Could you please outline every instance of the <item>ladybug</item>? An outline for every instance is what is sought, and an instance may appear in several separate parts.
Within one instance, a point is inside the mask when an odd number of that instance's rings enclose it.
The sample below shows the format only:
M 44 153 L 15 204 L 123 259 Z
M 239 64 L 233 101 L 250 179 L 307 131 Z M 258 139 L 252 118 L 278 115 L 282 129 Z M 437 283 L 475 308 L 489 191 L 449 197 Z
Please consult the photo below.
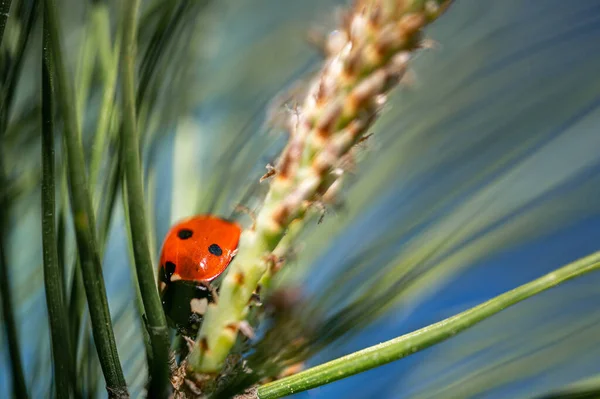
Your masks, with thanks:
M 181 221 L 171 228 L 166 236 L 162 247 L 158 272 L 158 284 L 163 307 L 170 325 L 184 335 L 193 336 L 197 331 L 201 323 L 208 304 L 215 301 L 216 292 L 211 282 L 219 277 L 226 269 L 236 254 L 242 227 L 236 223 L 211 215 L 198 215 Z

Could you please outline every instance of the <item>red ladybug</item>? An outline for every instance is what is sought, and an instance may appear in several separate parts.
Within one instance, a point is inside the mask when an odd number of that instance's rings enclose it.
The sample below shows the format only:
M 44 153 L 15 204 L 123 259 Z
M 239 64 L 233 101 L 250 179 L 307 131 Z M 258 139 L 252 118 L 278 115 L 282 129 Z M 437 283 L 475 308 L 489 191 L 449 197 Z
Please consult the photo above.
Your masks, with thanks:
M 242 228 L 237 224 L 212 215 L 200 215 L 183 220 L 170 229 L 164 241 L 161 253 L 158 271 L 159 288 L 164 311 L 171 325 L 185 335 L 194 335 L 197 331 L 209 303 L 214 301 L 214 288 L 209 283 L 222 274 L 235 256 Z

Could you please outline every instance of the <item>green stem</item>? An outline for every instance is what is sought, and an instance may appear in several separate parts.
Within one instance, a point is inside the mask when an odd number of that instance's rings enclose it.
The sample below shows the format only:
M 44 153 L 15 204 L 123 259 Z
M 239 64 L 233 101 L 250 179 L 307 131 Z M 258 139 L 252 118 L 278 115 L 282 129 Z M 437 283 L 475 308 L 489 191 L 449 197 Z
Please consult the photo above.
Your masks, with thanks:
M 108 6 L 104 3 L 95 4 L 92 11 L 92 22 L 94 26 L 95 44 L 98 50 L 98 57 L 102 79 L 104 84 L 101 103 L 97 121 L 90 166 L 90 182 L 93 190 L 96 184 L 100 170 L 101 162 L 106 151 L 106 142 L 112 138 L 112 131 L 110 128 L 110 121 L 114 111 L 114 101 L 118 71 L 118 56 L 120 48 L 120 37 L 112 48 L 111 44 L 110 23 Z M 119 24 L 118 29 L 123 28 Z
M 164 4 L 165 9 L 162 10 L 161 18 L 155 30 L 144 55 L 140 67 L 140 83 L 138 89 L 136 100 L 136 105 L 138 109 L 142 107 L 143 102 L 147 93 L 150 88 L 150 83 L 157 73 L 158 67 L 161 60 L 167 53 L 167 49 L 169 42 L 174 36 L 173 34 L 182 19 L 189 4 L 188 2 L 183 2 L 178 5 L 174 2 Z
M 118 68 L 117 57 L 118 44 L 115 45 L 115 50 L 111 48 L 110 25 L 107 6 L 105 2 L 93 3 L 91 14 L 92 32 L 91 36 L 94 40 L 86 40 L 85 45 L 82 49 L 80 58 L 89 53 L 85 46 L 98 48 L 98 54 L 92 54 L 88 65 L 92 65 L 97 56 L 100 62 L 100 71 L 104 81 L 103 90 L 103 95 L 93 143 L 89 171 L 89 183 L 92 194 L 96 190 L 100 173 L 102 158 L 106 151 L 106 142 L 112 131 L 109 127 L 108 121 L 114 105 L 114 95 L 116 76 Z M 100 189 L 100 194 L 94 198 L 93 209 L 98 222 L 97 231 L 99 253 L 102 258 L 104 254 L 104 246 L 107 236 L 121 173 L 120 160 L 115 156 L 115 167 L 111 164 L 108 173 L 107 184 Z M 85 303 L 80 267 L 78 259 L 74 262 L 70 306 L 70 318 L 72 326 L 73 341 L 77 348 L 83 310 Z M 78 104 L 82 103 L 82 97 L 87 97 L 87 91 L 78 90 Z M 83 120 L 83 107 L 78 112 L 78 121 Z M 78 75 L 85 75 L 80 69 Z M 67 197 L 64 202 L 69 202 Z M 109 74 L 113 79 L 108 78 Z
M 134 299 L 137 312 L 138 320 L 140 324 L 146 353 L 146 360 L 150 369 L 153 362 L 153 352 L 150 337 L 146 323 L 146 321 L 143 316 L 144 314 L 144 306 L 140 288 L 139 282 L 135 268 L 135 258 L 133 246 L 133 239 L 131 235 L 131 220 L 129 214 L 127 193 L 125 180 L 122 178 L 123 185 L 122 192 L 123 204 L 125 219 L 125 226 L 127 233 L 129 245 L 128 246 L 129 263 L 131 270 L 132 283 L 134 287 Z
M 93 44 L 94 40 L 92 31 L 93 29 L 93 25 L 90 29 L 90 24 L 85 24 L 83 35 L 83 40 L 79 54 L 78 64 L 76 70 L 76 91 L 75 95 L 76 103 L 76 111 L 79 131 L 81 132 L 85 118 L 85 108 L 89 94 L 89 90 L 92 78 L 94 67 L 95 55 L 97 50 Z
M 136 113 L 134 76 L 135 44 L 135 34 L 137 27 L 137 13 L 139 5 L 139 0 L 132 0 L 124 3 L 125 8 L 124 15 L 125 20 L 122 39 L 121 67 L 122 77 L 123 112 L 122 142 L 124 155 L 124 162 L 132 243 L 138 281 L 147 318 L 152 350 L 152 357 L 153 361 L 150 367 L 150 379 L 149 396 L 154 397 L 168 397 L 168 364 L 169 338 L 166 320 L 156 285 L 148 238 L 140 158 L 139 136 L 136 125 Z
M 80 345 L 80 340 L 79 340 L 84 310 L 86 304 L 85 297 L 85 290 L 82 276 L 80 259 L 78 256 L 73 263 L 73 269 L 69 300 L 69 315 L 71 338 L 75 349 L 73 354 L 75 362 L 77 358 L 77 349 Z
M 600 374 L 587 378 L 556 389 L 556 388 L 544 394 L 537 396 L 532 399 L 587 399 L 600 398 Z
M 2 191 L 0 194 L 0 294 L 2 305 L 3 324 L 6 331 L 7 343 L 11 366 L 13 389 L 14 396 L 20 398 L 27 398 L 28 396 L 22 365 L 17 329 L 13 310 L 12 295 L 10 291 L 10 278 L 8 270 L 8 261 L 4 246 L 5 236 L 5 232 L 8 220 L 9 199 L 7 193 Z M 0 140 L 4 139 L 8 114 L 7 109 L 8 103 L 4 89 L 0 93 Z M 0 44 L 1 46 L 3 36 L 11 5 L 11 0 L 0 0 Z M 4 171 L 4 166 L 3 161 L 0 157 L 0 187 L 7 187 L 8 183 Z M 1 140 L 0 142 L 0 153 L 3 148 Z
M 54 161 L 55 157 L 54 144 L 53 97 L 54 90 L 52 77 L 53 73 L 52 57 L 49 52 L 47 25 L 44 20 L 43 35 L 42 82 L 42 217 L 44 278 L 47 306 L 50 325 L 55 377 L 56 396 L 60 398 L 69 398 L 74 390 L 72 384 L 75 380 L 68 321 L 63 282 L 63 274 L 59 268 L 57 260 L 58 256 L 55 225 L 55 200 Z
M 0 0 L 0 45 L 2 42 L 2 40 L 4 32 L 8 18 L 12 1 L 13 0 Z
M 330 383 L 391 362 L 403 358 L 448 339 L 484 320 L 517 303 L 566 281 L 590 272 L 600 269 L 600 252 L 596 252 L 532 281 L 496 297 L 459 314 L 413 332 L 365 349 L 304 371 L 297 374 L 259 387 L 257 396 L 261 399 L 273 399 L 300 392 Z
M 95 224 L 85 166 L 81 137 L 79 133 L 73 92 L 68 79 L 62 51 L 59 25 L 55 0 L 44 0 L 44 19 L 47 23 L 50 39 L 49 47 L 54 61 L 58 96 L 64 122 L 64 134 L 67 152 L 71 205 L 82 273 L 93 329 L 94 340 L 106 382 L 106 386 L 110 397 L 120 398 L 129 396 L 119 359 L 109 311 L 99 253 L 96 243 Z
M 29 5 L 23 14 L 20 13 L 26 5 L 22 2 L 17 4 L 17 9 L 22 8 L 17 12 L 20 16 L 22 26 L 11 65 L 2 88 L 2 92 L 0 100 L 0 113 L 4 114 L 0 120 L 4 127 L 11 108 L 14 104 L 13 101 L 20 75 L 22 74 L 26 50 L 32 36 L 38 14 L 39 1 L 36 0 Z
M 15 319 L 13 311 L 14 307 L 12 301 L 13 296 L 10 291 L 10 277 L 8 271 L 8 265 L 6 253 L 4 247 L 4 242 L 5 238 L 4 233 L 7 223 L 8 203 L 5 199 L 3 193 L 0 193 L 0 294 L 2 301 L 3 324 L 6 331 L 6 337 L 11 366 L 13 388 L 14 396 L 18 398 L 28 398 L 19 347 L 20 349 Z M 0 159 L 0 183 L 3 187 L 5 182 L 2 162 Z

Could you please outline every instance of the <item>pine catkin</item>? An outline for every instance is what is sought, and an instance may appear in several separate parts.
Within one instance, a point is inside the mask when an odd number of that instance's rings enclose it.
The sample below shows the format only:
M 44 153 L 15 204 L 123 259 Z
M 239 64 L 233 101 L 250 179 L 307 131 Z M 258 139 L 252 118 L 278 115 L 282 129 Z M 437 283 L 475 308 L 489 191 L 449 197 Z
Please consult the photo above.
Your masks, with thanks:
M 334 198 L 343 176 L 343 170 L 339 165 L 370 128 L 386 100 L 386 93 L 398 84 L 406 71 L 411 54 L 422 46 L 422 29 L 440 15 L 452 0 L 362 0 L 355 3 L 344 16 L 340 27 L 329 36 L 325 50 L 327 58 L 322 68 L 311 83 L 303 103 L 288 118 L 289 142 L 283 151 L 270 182 L 269 192 L 257 216 L 255 226 L 242 233 L 237 256 L 230 266 L 221 286 L 218 305 L 210 304 L 194 349 L 190 355 L 188 365 L 190 371 L 204 373 L 218 373 L 236 339 L 239 325 L 247 315 L 249 302 L 261 279 L 269 269 L 270 260 L 292 222 L 298 224 L 313 205 L 327 199 Z

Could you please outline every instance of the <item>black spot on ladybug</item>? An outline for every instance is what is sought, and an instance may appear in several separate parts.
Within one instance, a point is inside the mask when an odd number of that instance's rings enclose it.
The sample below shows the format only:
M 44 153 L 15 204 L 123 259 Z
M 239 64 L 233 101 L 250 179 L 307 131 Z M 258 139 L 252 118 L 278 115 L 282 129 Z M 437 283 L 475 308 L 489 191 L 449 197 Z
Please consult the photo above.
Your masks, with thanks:
M 165 267 L 166 277 L 167 281 L 170 281 L 172 276 L 175 271 L 176 265 L 172 262 L 167 261 Z
M 216 256 L 221 256 L 223 252 L 220 246 L 216 244 L 211 244 L 208 249 L 210 253 Z
M 193 236 L 193 231 L 189 229 L 180 229 L 177 234 L 180 239 L 184 240 L 188 239 Z

